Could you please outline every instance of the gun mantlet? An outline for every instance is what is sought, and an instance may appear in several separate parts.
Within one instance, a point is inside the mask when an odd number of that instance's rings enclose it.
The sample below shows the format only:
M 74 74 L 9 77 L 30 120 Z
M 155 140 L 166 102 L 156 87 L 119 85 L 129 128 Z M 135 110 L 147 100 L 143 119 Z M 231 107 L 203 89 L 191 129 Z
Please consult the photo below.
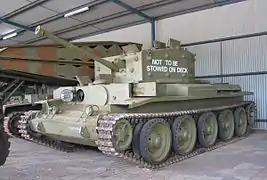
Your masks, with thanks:
M 98 62 L 102 64 L 108 68 L 115 72 L 118 72 L 119 70 L 119 68 L 114 64 L 110 62 L 96 56 L 93 53 L 89 52 L 88 51 L 78 47 L 79 46 L 74 45 L 63 39 L 57 37 L 50 32 L 45 30 L 39 26 L 37 26 L 35 30 L 35 34 L 41 36 L 45 36 L 50 39 L 54 41 L 56 43 L 58 43 L 70 49 L 83 54 L 87 56 L 93 60 Z

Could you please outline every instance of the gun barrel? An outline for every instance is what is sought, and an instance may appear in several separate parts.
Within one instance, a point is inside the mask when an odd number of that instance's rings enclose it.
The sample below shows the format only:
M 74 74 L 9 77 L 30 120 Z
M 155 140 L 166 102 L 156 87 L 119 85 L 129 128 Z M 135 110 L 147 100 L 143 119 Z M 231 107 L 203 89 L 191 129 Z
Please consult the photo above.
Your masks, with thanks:
M 93 53 L 89 52 L 84 49 L 80 48 L 77 46 L 69 42 L 54 35 L 50 32 L 45 30 L 39 26 L 37 26 L 35 30 L 35 34 L 41 36 L 45 36 L 50 39 L 56 43 L 58 43 L 72 50 L 83 54 L 87 56 L 91 59 L 100 63 L 104 65 L 108 68 L 114 71 L 118 72 L 119 70 L 119 68 L 112 63 L 94 55 Z

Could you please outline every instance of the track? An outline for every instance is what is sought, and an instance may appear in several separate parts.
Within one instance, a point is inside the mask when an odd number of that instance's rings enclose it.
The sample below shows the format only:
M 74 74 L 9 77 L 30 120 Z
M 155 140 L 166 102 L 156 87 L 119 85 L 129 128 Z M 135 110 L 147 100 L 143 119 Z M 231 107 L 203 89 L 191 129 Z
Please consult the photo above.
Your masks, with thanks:
M 226 142 L 220 141 L 218 138 L 216 143 L 212 146 L 206 148 L 202 147 L 198 147 L 194 149 L 191 153 L 182 156 L 176 154 L 172 151 L 169 156 L 167 160 L 161 163 L 157 164 L 148 163 L 143 157 L 140 157 L 140 153 L 135 153 L 132 149 L 120 152 L 114 140 L 116 138 L 114 133 L 116 124 L 121 121 L 127 120 L 131 123 L 133 127 L 141 123 L 147 122 L 153 119 L 160 121 L 171 123 L 175 119 L 180 116 L 189 115 L 193 115 L 193 117 L 197 117 L 199 114 L 212 111 L 221 111 L 225 109 L 233 109 L 239 107 L 246 107 L 250 104 L 254 104 L 254 102 L 247 101 L 229 106 L 224 106 L 212 108 L 204 109 L 200 109 L 185 111 L 181 111 L 166 113 L 145 113 L 119 114 L 103 116 L 102 120 L 99 120 L 97 129 L 98 135 L 98 148 L 105 154 L 120 157 L 134 163 L 140 167 L 143 167 L 151 169 L 158 169 L 184 160 L 205 152 L 211 151 L 226 145 L 243 139 L 249 135 L 251 131 L 252 127 L 248 126 L 246 133 L 241 137 L 234 137 L 230 140 Z M 245 112 L 248 116 L 248 121 L 254 121 L 256 112 L 256 109 Z M 141 141 L 142 141 L 140 137 L 140 147 L 142 146 Z M 255 114 L 252 116 L 253 110 Z
M 152 169 L 159 169 L 184 160 L 198 155 L 202 153 L 214 150 L 231 143 L 238 141 L 247 137 L 251 133 L 252 125 L 256 118 L 256 107 L 254 102 L 248 101 L 228 106 L 224 106 L 211 108 L 182 111 L 163 113 L 135 113 L 113 114 L 102 116 L 98 122 L 97 131 L 98 141 L 97 139 L 98 149 L 105 154 L 123 158 L 141 167 Z M 199 117 L 202 113 L 211 112 L 217 113 L 226 109 L 234 110 L 239 107 L 244 107 L 246 110 L 248 125 L 246 132 L 241 137 L 235 136 L 231 139 L 227 141 L 222 141 L 218 138 L 214 144 L 207 147 L 199 146 L 201 145 L 197 143 L 193 151 L 185 155 L 180 155 L 174 152 L 174 148 L 171 149 L 167 158 L 160 162 L 156 163 L 150 163 L 149 158 L 146 154 L 146 145 L 142 138 L 133 140 L 131 148 L 121 149 L 117 144 L 116 137 L 116 129 L 118 124 L 123 121 L 129 122 L 133 128 L 137 128 L 139 124 L 148 124 L 154 122 L 160 122 L 172 124 L 176 118 L 187 115 L 191 115 L 197 123 Z M 16 115 L 20 115 L 17 125 L 19 137 L 29 141 L 33 142 L 66 152 L 72 152 L 82 150 L 83 146 L 68 143 L 48 138 L 40 134 L 31 131 L 28 122 L 36 116 L 40 111 L 29 111 L 22 114 L 14 113 L 5 118 L 5 129 L 11 136 L 15 136 L 13 132 L 12 134 L 8 125 Z M 133 146 L 137 143 L 139 147 Z M 247 108 L 251 106 L 253 108 Z
M 31 131 L 30 127 L 28 122 L 35 116 L 40 112 L 38 111 L 28 111 L 26 112 L 15 112 L 10 114 L 6 117 L 4 119 L 4 128 L 6 132 L 9 136 L 14 137 L 20 138 L 28 141 L 31 142 L 58 150 L 62 151 L 63 152 L 73 152 L 80 151 L 84 149 L 82 146 L 74 144 L 64 142 L 52 139 L 37 133 Z

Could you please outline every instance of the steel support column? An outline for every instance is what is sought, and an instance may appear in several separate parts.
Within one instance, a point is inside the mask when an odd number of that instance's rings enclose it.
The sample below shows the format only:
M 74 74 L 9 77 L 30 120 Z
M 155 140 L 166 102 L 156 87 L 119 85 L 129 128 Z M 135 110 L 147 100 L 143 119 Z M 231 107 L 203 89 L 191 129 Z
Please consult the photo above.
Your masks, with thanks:
M 154 42 L 156 38 L 156 28 L 155 23 L 156 19 L 153 17 L 149 16 L 146 14 L 131 6 L 119 0 L 109 0 L 121 6 L 135 14 L 136 14 L 142 17 L 147 20 L 151 23 L 151 38 L 152 44 L 151 42 L 152 47 L 154 46 Z
M 152 18 L 151 23 L 151 38 L 152 42 L 150 43 L 152 43 L 152 47 L 154 47 L 154 42 L 156 39 L 156 22 L 155 18 Z

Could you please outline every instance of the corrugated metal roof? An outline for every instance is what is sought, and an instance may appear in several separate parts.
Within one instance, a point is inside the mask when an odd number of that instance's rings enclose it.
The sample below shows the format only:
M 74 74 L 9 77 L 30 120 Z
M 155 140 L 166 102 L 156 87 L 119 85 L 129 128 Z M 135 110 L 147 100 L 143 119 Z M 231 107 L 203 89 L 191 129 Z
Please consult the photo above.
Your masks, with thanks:
M 23 27 L 27 29 L 33 29 L 38 25 L 42 25 L 46 29 L 67 40 L 75 40 L 75 39 L 93 35 L 107 31 L 114 30 L 124 27 L 128 27 L 137 24 L 149 22 L 151 17 L 158 19 L 169 17 L 173 15 L 187 13 L 217 6 L 244 1 L 242 0 L 160 0 L 80 0 L 76 1 L 70 0 L 18 0 L 14 1 L 6 0 L 1 0 L 0 15 L 0 45 L 29 44 L 43 42 L 49 42 L 43 37 L 38 37 L 32 32 L 25 30 Z M 64 17 L 65 14 L 85 7 L 89 7 L 89 10 L 69 17 Z M 4 35 L 9 35 L 16 32 L 17 36 L 4 40 L 3 39 Z M 11 21 L 14 22 L 13 25 L 7 24 Z M 16 24 L 21 25 L 19 28 Z

